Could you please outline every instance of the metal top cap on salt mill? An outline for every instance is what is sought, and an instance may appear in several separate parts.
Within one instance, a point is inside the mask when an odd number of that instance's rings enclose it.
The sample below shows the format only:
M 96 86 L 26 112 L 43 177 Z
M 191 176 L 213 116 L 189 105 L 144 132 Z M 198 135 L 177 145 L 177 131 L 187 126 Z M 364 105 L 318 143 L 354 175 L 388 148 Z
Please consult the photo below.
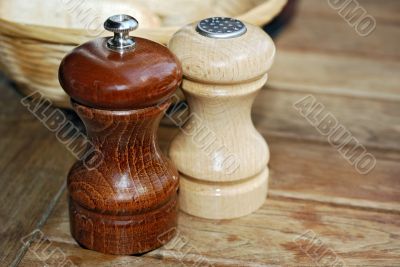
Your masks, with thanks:
M 204 19 L 199 22 L 195 30 L 202 35 L 210 38 L 225 39 L 240 37 L 247 32 L 247 28 L 244 23 L 239 20 L 231 18 L 223 17 L 214 17 L 210 18 Z

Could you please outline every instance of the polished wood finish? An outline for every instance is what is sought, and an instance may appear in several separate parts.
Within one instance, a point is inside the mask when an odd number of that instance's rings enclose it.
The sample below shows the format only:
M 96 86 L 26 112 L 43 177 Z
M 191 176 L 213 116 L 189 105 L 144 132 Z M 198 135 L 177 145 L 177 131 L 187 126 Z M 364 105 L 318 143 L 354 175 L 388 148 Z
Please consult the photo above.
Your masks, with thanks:
M 166 47 L 152 41 L 135 37 L 136 48 L 128 53 L 117 53 L 106 48 L 106 38 L 100 38 L 84 44 L 76 48 L 62 60 L 59 71 L 60 82 L 63 88 L 71 98 L 80 103 L 88 106 L 105 109 L 131 109 L 148 107 L 164 101 L 170 97 L 181 81 L 182 71 L 175 57 Z
M 124 255 L 142 253 L 160 247 L 174 236 L 177 222 L 177 203 L 178 173 L 169 160 L 160 152 L 156 138 L 156 132 L 162 116 L 170 104 L 169 96 L 176 90 L 181 78 L 181 69 L 179 64 L 167 48 L 148 40 L 138 38 L 135 50 L 122 53 L 110 51 L 106 46 L 107 38 L 100 38 L 82 45 L 71 52 L 62 62 L 60 68 L 60 82 L 72 99 L 73 107 L 86 126 L 88 138 L 91 142 L 92 158 L 77 161 L 70 171 L 68 178 L 70 225 L 72 236 L 84 247 L 104 253 Z
M 181 131 L 171 143 L 169 154 L 181 174 L 180 197 L 180 208 L 187 213 L 201 217 L 215 219 L 226 219 L 244 216 L 258 209 L 264 202 L 267 194 L 269 150 L 265 140 L 255 129 L 250 117 L 252 104 L 258 92 L 267 80 L 267 72 L 271 66 L 275 53 L 275 48 L 271 38 L 258 27 L 246 23 L 247 32 L 240 37 L 228 39 L 217 39 L 205 37 L 197 33 L 195 29 L 197 24 L 191 24 L 178 31 L 170 41 L 169 47 L 181 61 L 184 74 L 182 88 L 190 107 L 191 115 Z
M 256 98 L 252 115 L 256 127 L 267 140 L 271 151 L 269 197 L 258 211 L 241 219 L 219 221 L 197 218 L 181 212 L 178 218 L 178 235 L 163 247 L 139 257 L 107 255 L 80 248 L 70 234 L 67 196 L 56 192 L 64 192 L 63 182 L 74 159 L 64 146 L 19 103 L 20 95 L 13 90 L 11 84 L 0 82 L 0 164 L 2 172 L 0 176 L 0 211 L 3 227 L 0 233 L 0 265 L 9 266 L 11 262 L 20 262 L 19 266 L 56 266 L 61 252 L 77 266 L 182 266 L 204 266 L 208 263 L 221 266 L 329 266 L 330 248 L 349 266 L 399 266 L 400 181 L 399 105 L 400 95 L 400 50 L 395 49 L 393 40 L 398 36 L 400 19 L 397 12 L 399 0 L 358 0 L 360 4 L 378 20 L 378 29 L 368 38 L 360 38 L 326 2 L 318 0 L 301 0 L 298 15 L 276 40 L 278 53 L 270 74 L 269 87 L 264 87 Z M 291 103 L 311 93 L 350 130 L 378 160 L 375 169 L 366 176 L 357 173 L 318 132 L 299 116 Z M 315 263 L 294 238 L 309 230 L 314 231 L 322 242 L 323 246 L 310 246 L 309 255 L 319 255 Z M 19 239 L 39 227 L 51 243 L 49 247 L 34 240 L 30 246 L 24 246 Z M 179 129 L 163 126 L 158 130 L 160 146 L 165 152 Z M 59 252 L 51 254 L 57 247 Z
M 100 150 L 103 156 L 102 162 L 94 169 L 88 170 L 83 161 L 78 161 L 72 168 L 68 176 L 69 204 L 71 228 L 72 235 L 82 246 L 101 252 L 113 254 L 126 254 L 143 253 L 158 247 L 172 238 L 175 232 L 168 230 L 176 228 L 178 175 L 176 170 L 167 158 L 161 154 L 156 141 L 155 133 L 162 115 L 170 103 L 166 102 L 159 106 L 129 111 L 109 111 L 90 108 L 74 103 L 73 107 L 87 127 L 88 135 L 96 148 Z

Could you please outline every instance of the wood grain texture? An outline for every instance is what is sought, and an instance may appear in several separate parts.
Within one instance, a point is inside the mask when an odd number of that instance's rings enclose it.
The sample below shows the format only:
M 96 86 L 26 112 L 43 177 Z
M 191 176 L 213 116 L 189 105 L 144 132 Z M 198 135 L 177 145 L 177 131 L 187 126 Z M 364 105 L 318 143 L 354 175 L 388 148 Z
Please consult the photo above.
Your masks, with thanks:
M 188 121 L 183 127 L 181 131 L 171 143 L 169 154 L 180 172 L 188 176 L 210 182 L 233 182 L 245 179 L 261 172 L 269 161 L 269 152 L 266 142 L 255 129 L 250 117 L 252 105 L 260 88 L 266 83 L 266 76 L 261 79 L 251 83 L 225 86 L 209 85 L 204 85 L 184 80 L 183 89 L 188 101 L 191 113 Z
M 304 140 L 278 134 L 269 133 L 267 138 L 272 157 L 269 164 L 270 169 L 269 196 L 282 198 L 297 199 L 305 201 L 313 201 L 353 207 L 358 208 L 376 209 L 381 211 L 396 212 L 400 211 L 400 168 L 399 164 L 400 156 L 399 152 L 376 149 L 369 149 L 377 161 L 375 168 L 367 175 L 360 174 L 334 148 L 321 140 Z M 180 130 L 161 127 L 159 133 L 160 147 L 166 152 L 171 142 Z
M 336 94 L 350 96 L 390 100 L 399 99 L 398 91 L 399 77 L 398 73 L 400 68 L 398 59 L 400 55 L 396 46 L 398 42 L 399 31 L 396 25 L 396 12 L 399 8 L 396 1 L 386 0 L 381 4 L 377 4 L 372 1 L 358 1 L 359 5 L 377 20 L 377 27 L 373 33 L 366 37 L 359 36 L 353 28 L 334 10 L 329 6 L 328 1 L 310 0 L 312 1 L 299 1 L 298 13 L 282 34 L 276 38 L 276 44 L 279 49 L 275 62 L 271 69 L 269 83 L 272 87 L 313 93 Z
M 159 247 L 172 238 L 175 233 L 177 209 L 178 173 L 169 160 L 161 154 L 156 137 L 156 132 L 161 119 L 171 102 L 169 98 L 174 92 L 181 81 L 182 71 L 179 63 L 175 57 L 167 48 L 150 40 L 135 38 L 136 44 L 135 49 L 121 53 L 110 50 L 106 45 L 108 38 L 99 38 L 79 46 L 66 56 L 61 63 L 59 71 L 60 84 L 71 98 L 72 106 L 86 126 L 89 144 L 86 148 L 86 153 L 71 169 L 68 176 L 70 223 L 71 234 L 83 247 L 108 254 L 126 255 L 143 253 Z
M 398 74 L 400 71 L 400 62 L 391 60 L 380 60 L 369 56 L 370 54 L 364 56 L 360 56 L 349 54 L 339 54 L 324 52 L 316 52 L 312 50 L 306 51 L 294 48 L 282 49 L 277 54 L 276 59 L 269 73 L 269 80 L 268 85 L 273 88 L 303 92 L 339 95 L 361 98 L 379 99 L 386 100 L 400 100 L 399 90 L 400 78 Z M 375 74 L 379 73 L 379 77 Z M 345 79 L 342 77 L 350 77 Z
M 108 255 L 89 250 L 83 249 L 77 244 L 73 245 L 60 242 L 54 242 L 47 240 L 40 240 L 31 244 L 30 248 L 21 262 L 18 266 L 25 267 L 41 267 L 45 265 L 50 266 L 63 266 L 67 267 L 78 266 L 82 267 L 103 266 L 110 267 L 125 266 L 146 267 L 150 266 L 173 267 L 181 265 L 179 261 L 148 258 L 131 256 L 120 256 Z
M 163 264 L 175 266 L 201 266 L 205 259 L 217 266 L 332 266 L 333 252 L 345 261 L 346 266 L 399 266 L 399 166 L 400 154 L 398 150 L 398 97 L 399 91 L 396 73 L 398 59 L 393 56 L 393 29 L 398 19 L 399 1 L 386 0 L 382 1 L 358 0 L 378 21 L 377 36 L 371 41 L 360 38 L 335 12 L 325 13 L 320 8 L 327 5 L 327 1 L 305 0 L 300 2 L 299 14 L 293 25 L 278 38 L 277 69 L 272 68 L 270 83 L 280 82 L 264 88 L 256 99 L 256 108 L 252 111 L 257 127 L 266 138 L 271 149 L 269 198 L 257 213 L 235 220 L 210 221 L 182 214 L 178 218 L 178 237 L 164 247 L 141 257 L 146 266 L 157 266 L 153 259 L 161 260 Z M 52 184 L 53 178 L 62 180 L 61 169 L 66 173 L 69 167 L 65 156 L 69 156 L 62 146 L 54 144 L 43 129 L 43 141 L 39 141 L 33 131 L 40 131 L 41 127 L 31 128 L 30 114 L 18 112 L 18 103 L 3 93 L 0 117 L 4 125 L 0 125 L 1 133 L 6 133 L 6 138 L 1 139 L 0 146 L 8 153 L 2 153 L 0 163 L 10 169 L 9 176 L 1 175 L 0 199 L 7 204 L 0 206 L 10 226 L 19 220 L 22 224 L 7 229 L 0 240 L 1 253 L 7 254 L 7 260 L 13 259 L 20 242 L 16 234 L 24 228 L 24 236 L 33 230 L 25 225 L 37 220 L 39 214 L 48 203 L 47 197 L 54 189 Z M 359 175 L 315 129 L 292 109 L 292 102 L 313 93 L 367 148 L 377 159 L 377 165 L 369 175 Z M 42 230 L 56 246 L 61 248 L 78 266 L 92 265 L 115 266 L 141 264 L 136 258 L 108 256 L 79 248 L 69 233 L 67 196 L 63 196 Z M 40 173 L 42 166 L 59 169 L 60 173 L 47 180 L 32 175 L 31 171 L 22 171 L 27 158 L 36 166 L 35 173 Z M 166 152 L 171 141 L 180 129 L 161 127 L 159 134 L 159 143 Z M 21 263 L 25 266 L 44 266 L 29 249 Z M 312 239 L 311 230 L 317 234 L 317 238 L 310 240 L 295 239 L 301 234 L 308 233 Z M 314 37 L 314 43 L 300 41 L 302 33 Z M 42 142 L 46 143 L 46 154 L 53 153 L 51 159 L 35 146 L 42 146 Z M 35 140 L 22 155 L 16 150 Z M 334 45 L 321 37 L 327 34 L 329 40 L 335 39 Z M 293 41 L 293 34 L 298 34 L 296 42 L 286 41 L 286 37 Z M 315 261 L 308 257 L 307 253 L 317 255 Z M 300 21 L 313 21 L 304 26 Z M 299 63 L 303 60 L 308 63 L 306 67 Z M 352 68 L 346 69 L 347 61 Z M 19 143 L 21 137 L 26 143 Z M 25 206 L 21 208 L 21 198 Z M 16 208 L 18 216 L 13 215 Z M 16 186 L 8 187 L 11 182 Z
M 54 134 L 50 132 L 19 102 L 20 96 L 12 85 L 0 73 L 0 91 L 1 95 L 0 102 L 0 168 L 1 172 L 0 181 L 0 266 L 9 266 L 16 262 L 23 254 L 27 247 L 19 240 L 43 224 L 64 186 L 65 177 L 74 159 L 64 146 L 58 142 Z
M 295 109 L 293 105 L 300 100 L 311 95 L 315 97 L 316 102 L 321 103 L 324 107 L 322 112 L 318 114 L 315 112 L 316 117 L 314 121 L 318 122 L 322 118 L 329 112 L 363 145 L 368 148 L 374 148 L 388 151 L 399 151 L 400 147 L 399 139 L 400 119 L 400 110 L 398 101 L 394 100 L 378 100 L 363 98 L 355 98 L 337 95 L 321 94 L 311 94 L 307 92 L 284 90 L 284 88 L 274 88 L 261 91 L 255 101 L 253 111 L 253 120 L 257 128 L 263 136 L 284 136 L 299 140 L 309 140 L 327 143 L 327 136 L 323 135 Z
M 303 266 L 328 265 L 336 260 L 345 262 L 347 266 L 357 265 L 370 266 L 395 266 L 400 258 L 399 247 L 400 215 L 373 211 L 326 205 L 313 202 L 293 201 L 286 199 L 269 198 L 259 210 L 248 216 L 233 220 L 209 220 L 191 216 L 180 212 L 178 220 L 177 236 L 163 247 L 142 256 L 146 258 L 180 261 L 187 265 L 199 263 L 217 266 L 264 266 L 268 264 L 282 266 Z M 66 196 L 61 201 L 48 221 L 43 231 L 47 239 L 53 242 L 62 243 L 67 253 L 77 247 L 76 242 L 69 236 Z M 73 254 L 79 259 L 88 257 L 87 262 L 96 261 L 97 256 L 88 251 L 80 250 Z
M 357 2 L 377 20 L 378 24 L 392 24 L 400 22 L 399 16 L 397 15 L 400 10 L 397 0 L 385 0 L 381 2 L 383 4 L 377 4 L 375 0 L 362 0 Z M 319 17 L 324 19 L 337 20 L 337 11 L 336 11 L 330 7 L 329 2 L 327 2 L 316 0 L 310 0 L 306 1 L 299 1 L 299 5 L 298 9 L 299 13 L 309 16 L 315 17 Z M 341 3 L 338 1 L 332 1 L 331 4 L 336 2 Z
M 205 218 L 220 219 L 236 218 L 250 213 L 258 208 L 264 202 L 267 193 L 269 152 L 267 144 L 254 127 L 250 117 L 252 104 L 258 92 L 267 80 L 267 72 L 271 66 L 275 53 L 275 48 L 272 39 L 256 26 L 246 24 L 247 32 L 240 37 L 224 39 L 206 37 L 196 32 L 196 22 L 183 28 L 174 35 L 169 44 L 169 48 L 174 52 L 182 64 L 184 79 L 182 87 L 190 108 L 190 115 L 182 130 L 171 143 L 169 154 L 179 171 L 181 180 L 180 189 L 180 208 L 187 213 Z
M 269 196 L 314 201 L 361 208 L 375 209 L 383 211 L 394 212 L 400 212 L 400 167 L 398 163 L 400 159 L 400 154 L 377 150 L 370 150 L 377 160 L 375 168 L 366 175 L 361 174 L 338 153 L 334 147 L 319 143 L 296 140 L 288 138 L 268 137 L 272 157 L 270 163 L 271 172 Z
M 332 54 L 333 55 L 341 55 L 354 56 L 377 59 L 377 61 L 387 60 L 394 61 L 398 61 L 400 57 L 398 46 L 398 37 L 400 33 L 400 29 L 396 23 L 383 23 L 378 20 L 376 29 L 369 35 L 365 37 L 358 35 L 356 31 L 337 13 L 333 16 L 315 16 L 304 13 L 304 15 L 299 15 L 294 17 L 292 22 L 285 30 L 285 34 L 277 38 L 276 43 L 280 50 L 294 50 L 303 52 L 308 51 Z M 304 1 L 303 6 L 311 6 L 313 1 Z M 385 9 L 389 10 L 391 6 L 387 6 Z M 373 15 L 373 9 L 369 12 Z M 361 7 L 364 3 L 360 1 Z
M 162 115 L 170 103 L 166 102 L 158 106 L 149 108 L 130 111 L 115 111 L 99 110 L 74 103 L 74 108 L 87 127 L 88 136 L 92 143 L 93 147 L 101 153 L 103 157 L 100 163 L 94 168 L 89 169 L 83 160 L 77 162 L 72 168 L 68 176 L 69 205 L 72 236 L 83 246 L 100 252 L 114 254 L 133 254 L 142 253 L 158 247 L 173 237 L 174 231 L 168 231 L 176 226 L 178 173 L 169 160 L 162 155 L 156 142 L 155 133 Z

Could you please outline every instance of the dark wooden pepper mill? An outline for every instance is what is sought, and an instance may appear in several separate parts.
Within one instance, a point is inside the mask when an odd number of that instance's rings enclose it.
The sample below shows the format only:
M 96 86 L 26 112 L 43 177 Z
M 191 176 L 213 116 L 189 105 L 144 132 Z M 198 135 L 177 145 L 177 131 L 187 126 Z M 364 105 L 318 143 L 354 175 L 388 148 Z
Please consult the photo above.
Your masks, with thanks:
M 177 203 L 178 173 L 169 160 L 161 153 L 157 143 L 156 133 L 161 117 L 170 104 L 170 97 L 179 85 L 182 77 L 181 67 L 174 55 L 165 47 L 149 40 L 129 36 L 129 32 L 138 27 L 138 22 L 132 17 L 125 15 L 116 15 L 105 21 L 105 28 L 115 33 L 114 37 L 96 39 L 79 46 L 64 58 L 59 68 L 59 78 L 61 85 L 70 96 L 73 107 L 86 126 L 88 137 L 94 147 L 102 153 L 103 159 L 96 168 L 87 168 L 83 161 L 76 162 L 68 176 L 69 207 L 71 233 L 78 243 L 87 248 L 105 253 L 122 255 L 143 253 L 159 247 L 174 236 L 177 219 Z

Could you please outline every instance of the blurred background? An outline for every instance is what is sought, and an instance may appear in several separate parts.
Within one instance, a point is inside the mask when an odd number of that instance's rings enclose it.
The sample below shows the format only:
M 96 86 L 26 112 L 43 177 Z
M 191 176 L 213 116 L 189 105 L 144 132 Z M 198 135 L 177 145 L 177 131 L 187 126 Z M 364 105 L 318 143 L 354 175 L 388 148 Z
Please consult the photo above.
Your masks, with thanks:
M 111 15 L 128 13 L 136 18 L 140 24 L 139 30 L 135 31 L 134 35 L 144 37 L 161 43 L 166 44 L 173 33 L 186 24 L 211 16 L 224 16 L 235 17 L 262 27 L 268 32 L 275 35 L 284 24 L 288 22 L 293 15 L 295 10 L 296 0 L 200 0 L 175 0 L 171 1 L 151 0 L 59 0 L 54 1 L 38 0 L 28 1 L 16 0 L 14 1 L 0 1 L 0 45 L 1 49 L 0 70 L 17 85 L 18 89 L 24 94 L 30 94 L 38 91 L 48 98 L 56 106 L 69 108 L 69 99 L 59 85 L 57 74 L 59 63 L 66 53 L 78 45 L 84 42 L 100 36 L 109 35 L 103 28 L 104 21 Z

